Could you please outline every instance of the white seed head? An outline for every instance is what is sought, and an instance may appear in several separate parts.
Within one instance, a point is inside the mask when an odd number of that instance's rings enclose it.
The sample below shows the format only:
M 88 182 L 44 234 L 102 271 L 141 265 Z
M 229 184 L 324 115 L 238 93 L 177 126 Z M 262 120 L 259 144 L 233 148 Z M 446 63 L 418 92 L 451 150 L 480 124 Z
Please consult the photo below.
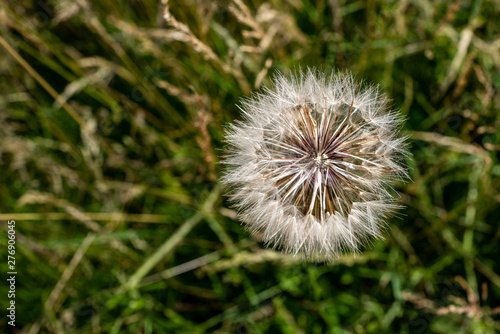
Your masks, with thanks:
M 278 73 L 274 80 L 274 90 L 268 89 L 242 102 L 243 121 L 230 125 L 227 131 L 228 154 L 223 162 L 226 166 L 222 182 L 232 188 L 230 198 L 239 212 L 239 216 L 251 232 L 259 232 L 266 243 L 287 253 L 300 254 L 311 260 L 320 258 L 333 259 L 345 251 L 357 251 L 360 245 L 374 238 L 380 238 L 388 215 L 398 207 L 394 202 L 391 184 L 394 179 L 408 177 L 403 163 L 406 155 L 406 139 L 398 134 L 403 118 L 396 112 L 388 109 L 388 100 L 374 87 L 364 87 L 355 83 L 350 73 L 338 73 L 327 76 L 309 69 L 288 77 Z

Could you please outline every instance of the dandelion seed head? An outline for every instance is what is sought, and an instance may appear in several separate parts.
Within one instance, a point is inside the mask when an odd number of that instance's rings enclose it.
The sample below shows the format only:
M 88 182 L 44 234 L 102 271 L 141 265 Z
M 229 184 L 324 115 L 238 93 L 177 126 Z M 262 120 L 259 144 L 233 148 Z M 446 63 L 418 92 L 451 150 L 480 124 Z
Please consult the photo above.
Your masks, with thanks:
M 286 253 L 301 254 L 310 259 L 323 258 L 332 259 L 344 252 L 358 251 L 361 245 L 381 236 L 388 216 L 397 208 L 391 186 L 395 179 L 405 179 L 406 138 L 398 134 L 403 119 L 397 112 L 390 110 L 388 101 L 375 86 L 364 87 L 356 83 L 350 73 L 338 73 L 327 76 L 309 69 L 290 76 L 279 74 L 274 78 L 274 89 L 266 89 L 252 97 L 243 101 L 240 108 L 244 119 L 231 125 L 227 132 L 228 155 L 224 161 L 226 167 L 222 182 L 232 188 L 230 198 L 239 212 L 239 216 L 251 232 L 260 232 L 265 243 Z

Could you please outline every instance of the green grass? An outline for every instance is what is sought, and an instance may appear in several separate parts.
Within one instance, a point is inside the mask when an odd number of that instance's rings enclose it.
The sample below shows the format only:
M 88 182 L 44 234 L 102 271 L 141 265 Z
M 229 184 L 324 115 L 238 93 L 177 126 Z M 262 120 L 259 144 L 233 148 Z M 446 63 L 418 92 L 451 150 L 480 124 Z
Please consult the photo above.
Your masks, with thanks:
M 2 284 L 0 325 L 15 333 L 493 333 L 500 331 L 500 265 L 499 259 L 500 177 L 500 49 L 499 2 L 486 0 L 454 1 L 330 1 L 294 0 L 252 1 L 171 1 L 168 19 L 163 18 L 164 6 L 155 1 L 6 1 L 0 3 L 0 201 L 2 272 L 7 273 L 7 220 L 16 220 L 16 329 L 6 325 L 7 286 Z M 218 182 L 225 125 L 241 117 L 236 103 L 262 86 L 269 86 L 275 69 L 288 73 L 298 67 L 313 66 L 324 70 L 349 69 L 360 79 L 379 84 L 407 118 L 405 130 L 412 138 L 411 182 L 396 185 L 405 208 L 391 220 L 384 240 L 376 241 L 357 256 L 347 255 L 334 264 L 309 263 L 265 249 L 258 238 L 248 234 L 237 221 Z

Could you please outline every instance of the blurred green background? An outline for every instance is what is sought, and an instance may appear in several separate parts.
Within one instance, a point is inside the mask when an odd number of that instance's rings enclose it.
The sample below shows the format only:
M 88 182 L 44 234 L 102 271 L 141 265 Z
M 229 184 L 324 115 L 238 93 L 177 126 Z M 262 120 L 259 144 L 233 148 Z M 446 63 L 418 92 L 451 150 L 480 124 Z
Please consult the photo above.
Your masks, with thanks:
M 0 248 L 4 283 L 7 270 L 7 220 L 16 220 L 17 328 L 7 327 L 7 285 L 2 283 L 0 324 L 10 332 L 23 333 L 493 333 L 500 331 L 500 229 L 500 131 L 500 24 L 500 2 L 491 0 L 423 1 L 270 0 L 166 1 L 4 0 L 0 3 Z M 218 183 L 225 125 L 241 117 L 237 104 L 240 98 L 269 84 L 276 69 L 288 73 L 299 67 L 313 66 L 324 70 L 347 69 L 368 83 L 377 83 L 407 118 L 404 132 L 411 135 L 414 160 L 408 161 L 412 181 L 395 185 L 405 206 L 390 222 L 384 239 L 367 246 L 362 254 L 343 256 L 333 264 L 309 263 L 267 249 L 240 226 Z

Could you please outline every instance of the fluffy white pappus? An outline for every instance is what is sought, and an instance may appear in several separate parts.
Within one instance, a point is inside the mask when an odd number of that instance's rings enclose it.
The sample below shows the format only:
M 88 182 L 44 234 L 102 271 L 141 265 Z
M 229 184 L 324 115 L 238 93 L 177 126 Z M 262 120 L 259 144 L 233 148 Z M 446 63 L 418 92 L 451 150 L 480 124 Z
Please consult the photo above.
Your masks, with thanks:
M 388 216 L 399 207 L 394 200 L 394 191 L 391 186 L 395 179 L 404 179 L 408 177 L 404 163 L 407 155 L 406 138 L 399 134 L 403 119 L 398 112 L 391 110 L 388 99 L 374 86 L 364 86 L 355 82 L 351 74 L 345 72 L 328 75 L 309 69 L 290 76 L 279 74 L 274 78 L 274 89 L 265 89 L 251 98 L 242 102 L 243 121 L 237 121 L 227 129 L 226 140 L 228 153 L 224 159 L 225 171 L 221 181 L 232 189 L 229 196 L 249 231 L 260 234 L 266 244 L 287 253 L 304 255 L 308 259 L 334 259 L 344 252 L 357 252 L 361 246 L 374 238 L 381 238 Z

